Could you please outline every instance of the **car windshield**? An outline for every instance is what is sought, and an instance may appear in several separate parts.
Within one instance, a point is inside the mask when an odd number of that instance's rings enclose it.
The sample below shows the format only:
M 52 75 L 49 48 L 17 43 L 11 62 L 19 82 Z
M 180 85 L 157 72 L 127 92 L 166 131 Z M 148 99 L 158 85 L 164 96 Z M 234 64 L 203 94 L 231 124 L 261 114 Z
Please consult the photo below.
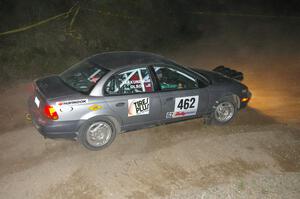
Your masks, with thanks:
M 60 74 L 60 77 L 62 80 L 64 82 L 69 86 L 78 91 L 82 93 L 88 94 L 99 80 L 106 74 L 110 71 L 106 69 L 97 64 L 87 60 L 86 60 L 76 64 L 69 69 Z

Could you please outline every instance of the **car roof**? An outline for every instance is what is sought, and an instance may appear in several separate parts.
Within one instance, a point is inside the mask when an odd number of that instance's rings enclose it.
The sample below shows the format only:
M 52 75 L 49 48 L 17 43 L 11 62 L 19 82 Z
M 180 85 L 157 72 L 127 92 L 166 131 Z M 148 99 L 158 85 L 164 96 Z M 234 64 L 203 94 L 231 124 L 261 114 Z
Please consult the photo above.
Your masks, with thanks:
M 134 51 L 117 51 L 115 52 L 108 52 L 97 54 L 93 56 L 88 58 L 88 60 L 92 62 L 100 65 L 105 68 L 110 70 L 123 68 L 129 65 L 133 65 L 157 63 L 168 64 L 176 64 L 176 63 L 159 55 L 151 53 L 146 52 Z

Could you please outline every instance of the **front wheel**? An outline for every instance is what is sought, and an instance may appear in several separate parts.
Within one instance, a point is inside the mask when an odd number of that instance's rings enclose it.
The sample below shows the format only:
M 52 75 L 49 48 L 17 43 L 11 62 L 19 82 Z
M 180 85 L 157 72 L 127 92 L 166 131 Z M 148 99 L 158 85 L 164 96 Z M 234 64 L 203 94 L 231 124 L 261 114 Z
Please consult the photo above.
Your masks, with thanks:
M 213 113 L 212 111 L 211 115 L 204 119 L 206 124 L 223 125 L 228 123 L 232 121 L 235 117 L 237 113 L 237 107 L 236 103 L 234 99 L 230 97 L 226 97 L 218 102 L 218 103 L 213 109 Z
M 116 136 L 116 129 L 113 123 L 107 120 L 102 119 L 100 120 L 92 120 L 85 123 L 80 130 L 78 138 L 79 138 L 79 142 L 86 148 L 90 150 L 100 150 L 108 146 L 112 143 Z

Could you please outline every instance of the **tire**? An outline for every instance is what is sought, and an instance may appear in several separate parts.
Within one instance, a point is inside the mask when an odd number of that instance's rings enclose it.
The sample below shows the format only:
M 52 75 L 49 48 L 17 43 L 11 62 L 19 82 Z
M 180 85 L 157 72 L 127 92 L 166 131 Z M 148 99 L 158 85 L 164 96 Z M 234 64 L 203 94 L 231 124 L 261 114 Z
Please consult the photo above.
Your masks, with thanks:
M 102 118 L 95 118 L 89 120 L 83 124 L 79 130 L 78 139 L 81 144 L 86 148 L 90 150 L 95 151 L 103 149 L 109 146 L 114 140 L 116 136 L 117 130 L 115 124 L 108 119 Z
M 208 125 L 224 125 L 230 123 L 236 117 L 238 110 L 238 106 L 233 96 L 228 96 L 230 97 L 225 97 L 218 101 L 214 107 L 213 106 L 213 110 L 211 114 L 204 118 L 204 123 Z M 223 112 L 223 116 L 222 114 Z

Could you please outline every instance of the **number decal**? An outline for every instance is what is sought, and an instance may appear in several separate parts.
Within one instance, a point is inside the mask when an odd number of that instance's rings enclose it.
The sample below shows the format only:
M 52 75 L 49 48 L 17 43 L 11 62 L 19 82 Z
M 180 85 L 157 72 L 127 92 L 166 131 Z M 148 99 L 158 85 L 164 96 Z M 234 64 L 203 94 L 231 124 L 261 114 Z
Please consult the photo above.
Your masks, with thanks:
M 183 107 L 183 100 L 180 100 L 180 101 L 177 106 L 177 108 L 182 109 Z
M 177 98 L 175 99 L 175 103 L 174 112 L 168 112 L 166 116 L 168 118 L 174 118 L 188 116 L 196 115 L 198 107 L 198 104 L 199 96 L 189 96 L 187 97 L 183 97 Z
M 178 105 L 177 104 L 177 109 L 183 110 L 187 110 L 197 108 L 196 106 L 195 108 L 195 104 L 196 98 L 197 97 L 197 102 L 198 100 L 198 96 L 194 96 L 193 97 L 182 99 L 184 98 L 175 98 L 177 99 L 175 100 L 180 99 Z
M 195 98 L 191 98 L 191 103 L 190 108 L 195 108 L 194 104 L 195 102 Z

